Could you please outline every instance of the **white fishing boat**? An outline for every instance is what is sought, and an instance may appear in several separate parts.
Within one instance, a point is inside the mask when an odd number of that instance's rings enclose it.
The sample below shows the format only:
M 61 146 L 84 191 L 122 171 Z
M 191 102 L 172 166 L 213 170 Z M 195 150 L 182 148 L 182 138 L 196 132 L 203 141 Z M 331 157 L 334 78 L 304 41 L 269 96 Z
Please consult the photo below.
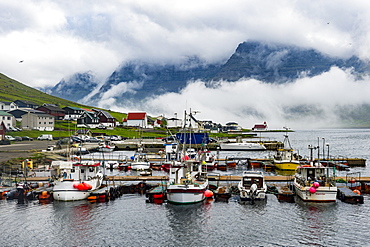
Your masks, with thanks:
M 221 150 L 245 151 L 261 151 L 266 150 L 266 148 L 263 144 L 259 143 L 246 142 L 242 142 L 240 143 L 221 143 L 220 146 Z
M 337 195 L 337 188 L 335 180 L 335 167 L 324 167 L 321 163 L 317 162 L 315 163 L 311 162 L 310 164 L 297 167 L 294 179 L 294 186 L 296 194 L 299 197 L 304 201 L 309 202 L 335 202 Z
M 183 143 L 181 161 L 173 160 L 170 168 L 169 175 L 169 179 L 166 191 L 167 195 L 167 199 L 169 203 L 178 204 L 188 204 L 200 202 L 204 200 L 207 196 L 209 182 L 208 184 L 207 170 L 203 163 L 196 159 L 196 151 L 190 147 L 186 148 L 186 142 Z M 183 139 L 186 140 L 186 134 L 191 132 L 191 126 L 187 128 L 185 125 L 183 135 Z M 185 123 L 189 121 L 191 114 L 187 115 L 185 111 Z M 191 157 L 188 157 L 190 153 Z
M 264 180 L 264 176 L 262 172 L 260 171 L 244 171 L 241 180 L 238 184 L 238 188 L 240 192 L 240 199 L 243 201 L 252 200 L 250 201 L 257 200 L 262 200 L 266 199 L 267 186 Z
M 204 168 L 200 162 L 186 161 L 179 163 L 170 167 L 169 181 L 167 187 L 167 198 L 168 202 L 176 204 L 187 204 L 200 202 L 207 198 L 205 194 L 208 188 L 208 180 L 207 175 L 206 168 Z
M 81 200 L 85 199 L 89 196 L 92 191 L 98 188 L 102 185 L 103 179 L 103 174 L 101 170 L 100 164 L 92 161 L 83 162 L 69 161 L 52 161 L 51 168 L 52 166 L 52 176 L 55 180 L 53 190 L 53 196 L 54 200 L 65 201 L 70 201 Z
M 149 170 L 150 168 L 150 163 L 148 159 L 147 158 L 146 153 L 143 153 L 143 149 L 141 148 L 139 148 L 137 152 L 134 154 L 133 159 L 131 163 L 131 169 L 135 171 L 142 171 Z

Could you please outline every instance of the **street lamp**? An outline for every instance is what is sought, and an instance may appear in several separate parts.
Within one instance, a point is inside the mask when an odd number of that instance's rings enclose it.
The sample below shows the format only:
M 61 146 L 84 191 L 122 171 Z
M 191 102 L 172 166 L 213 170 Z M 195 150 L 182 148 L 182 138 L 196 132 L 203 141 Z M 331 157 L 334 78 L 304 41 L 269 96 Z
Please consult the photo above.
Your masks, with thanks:
M 329 145 L 330 147 L 329 143 L 326 144 L 327 148 L 327 157 L 328 161 L 330 156 L 329 155 Z
M 325 159 L 325 138 L 322 138 L 323 142 L 323 147 L 322 145 L 323 151 L 323 159 Z

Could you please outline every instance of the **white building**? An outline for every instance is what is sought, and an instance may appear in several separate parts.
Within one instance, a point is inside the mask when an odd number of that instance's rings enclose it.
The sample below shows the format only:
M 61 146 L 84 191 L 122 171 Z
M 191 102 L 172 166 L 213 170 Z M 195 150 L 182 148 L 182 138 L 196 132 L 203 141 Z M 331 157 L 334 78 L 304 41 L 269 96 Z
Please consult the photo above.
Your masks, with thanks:
M 147 114 L 144 112 L 138 112 L 136 113 L 128 113 L 127 118 L 126 117 L 123 121 L 126 126 L 139 127 L 144 128 L 148 128 L 148 126 L 147 122 L 148 122 L 147 118 Z
M 3 122 L 6 128 L 9 129 L 9 126 L 10 128 L 15 127 L 16 123 L 15 117 L 11 114 L 4 111 L 0 111 L 0 123 Z
M 19 107 L 13 102 L 8 102 L 0 101 L 0 110 L 3 111 L 9 111 L 17 109 Z

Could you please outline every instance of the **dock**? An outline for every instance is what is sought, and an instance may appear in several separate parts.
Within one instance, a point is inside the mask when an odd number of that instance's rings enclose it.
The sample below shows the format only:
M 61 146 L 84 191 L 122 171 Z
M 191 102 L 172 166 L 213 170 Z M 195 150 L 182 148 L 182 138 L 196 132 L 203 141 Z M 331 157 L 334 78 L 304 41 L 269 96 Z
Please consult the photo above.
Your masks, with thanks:
M 106 180 L 113 181 L 166 181 L 169 179 L 167 175 L 163 175 L 165 176 L 107 176 Z M 241 180 L 241 176 L 231 175 L 220 176 L 218 175 L 208 175 L 208 179 L 211 181 L 226 181 L 232 182 L 239 181 Z M 292 176 L 265 176 L 265 181 L 268 182 L 286 182 L 293 181 L 294 177 Z M 32 182 L 36 182 L 49 181 L 51 177 L 29 177 L 28 176 L 27 181 Z M 370 177 L 361 177 L 356 180 L 357 182 L 362 183 L 370 183 Z M 347 178 L 345 177 L 337 177 L 337 179 L 341 179 L 345 180 Z
M 351 189 L 347 187 L 345 183 L 337 183 L 338 192 L 337 194 L 337 198 L 341 200 L 342 202 L 351 203 L 360 203 L 360 204 L 364 203 L 364 199 L 362 195 L 360 193 L 356 193 L 354 192 L 358 190 L 351 190 Z

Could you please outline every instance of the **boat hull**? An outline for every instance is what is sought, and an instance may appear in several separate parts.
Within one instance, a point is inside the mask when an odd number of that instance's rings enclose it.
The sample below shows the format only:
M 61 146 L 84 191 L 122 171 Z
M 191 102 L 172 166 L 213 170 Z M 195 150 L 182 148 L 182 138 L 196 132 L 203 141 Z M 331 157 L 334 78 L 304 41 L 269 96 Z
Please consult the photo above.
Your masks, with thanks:
M 57 191 L 59 190 L 54 190 L 53 192 L 53 196 L 54 200 L 63 201 L 71 201 L 82 200 L 87 199 L 87 198 L 90 194 L 90 192 L 88 191 L 69 190 L 63 190 Z
M 242 201 L 259 200 L 265 200 L 266 198 L 266 194 L 263 190 L 263 193 L 262 191 L 258 192 L 258 193 L 253 199 L 250 195 L 248 191 L 241 191 L 240 194 L 240 200 Z
M 84 183 L 91 185 L 91 189 L 87 190 L 81 190 L 77 189 L 74 185 L 81 183 L 78 181 L 71 181 L 67 180 L 63 181 L 59 181 L 54 185 L 53 192 L 53 196 L 54 200 L 65 201 L 71 201 L 82 200 L 86 199 L 90 195 L 91 191 L 95 190 L 101 186 L 103 177 L 102 176 L 88 181 L 84 181 Z
M 276 168 L 280 170 L 292 171 L 296 170 L 296 168 L 300 165 L 299 161 L 293 161 L 285 160 L 287 161 L 282 160 L 282 161 L 275 160 L 274 163 Z
M 206 199 L 204 192 L 205 192 L 207 188 L 206 186 L 198 187 L 188 186 L 188 187 L 180 185 L 170 185 L 167 189 L 167 199 L 169 203 L 178 204 L 190 204 L 200 202 Z
M 317 188 L 316 192 L 314 193 L 310 193 L 309 189 L 311 188 L 307 186 L 301 186 L 295 183 L 294 185 L 297 196 L 306 202 L 334 202 L 336 201 L 337 193 L 337 187 L 323 187 Z

